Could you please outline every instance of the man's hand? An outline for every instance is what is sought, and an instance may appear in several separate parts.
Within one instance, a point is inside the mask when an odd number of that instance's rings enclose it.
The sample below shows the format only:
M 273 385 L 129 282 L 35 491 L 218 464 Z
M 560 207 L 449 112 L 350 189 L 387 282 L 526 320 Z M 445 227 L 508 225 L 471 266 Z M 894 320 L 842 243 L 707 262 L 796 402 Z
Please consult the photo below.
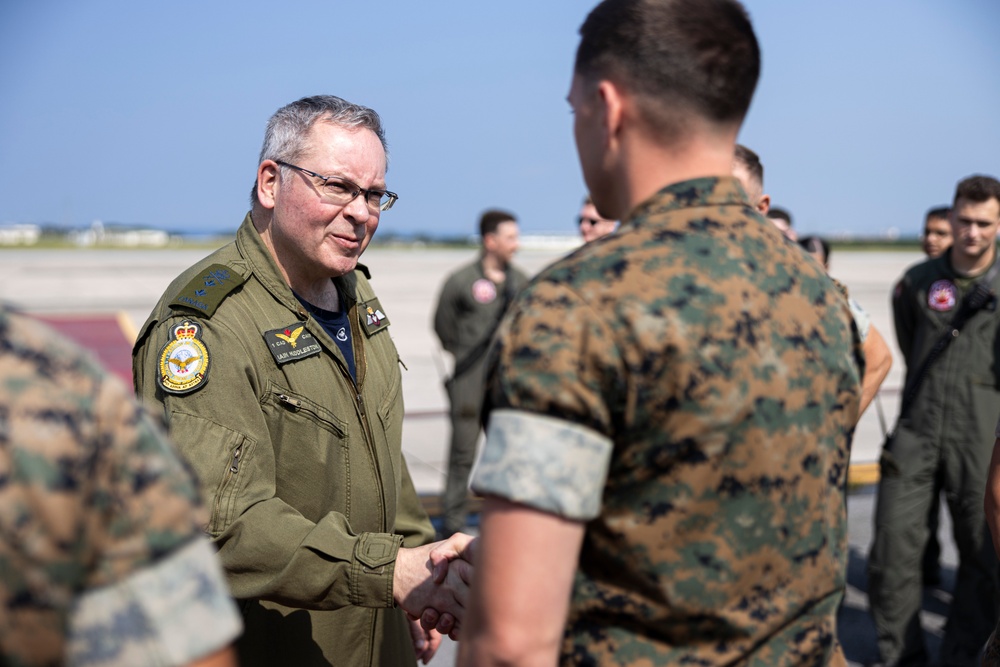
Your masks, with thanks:
M 429 556 L 433 567 L 433 578 L 436 583 L 442 583 L 445 579 L 450 561 L 460 558 L 475 566 L 475 555 L 478 548 L 479 540 L 468 535 L 460 533 L 455 533 L 450 538 L 434 544 Z
M 417 660 L 427 665 L 434 656 L 439 647 L 442 640 L 442 635 L 435 629 L 425 630 L 419 621 L 409 618 L 408 621 L 410 632 Z
M 447 540 L 411 549 L 400 549 L 397 556 L 393 580 L 393 600 L 413 619 L 421 619 L 422 627 L 428 630 L 435 629 L 456 639 L 469 593 L 469 585 L 472 579 L 472 564 L 464 557 L 473 558 L 475 551 L 473 539 L 469 535 L 456 534 Z

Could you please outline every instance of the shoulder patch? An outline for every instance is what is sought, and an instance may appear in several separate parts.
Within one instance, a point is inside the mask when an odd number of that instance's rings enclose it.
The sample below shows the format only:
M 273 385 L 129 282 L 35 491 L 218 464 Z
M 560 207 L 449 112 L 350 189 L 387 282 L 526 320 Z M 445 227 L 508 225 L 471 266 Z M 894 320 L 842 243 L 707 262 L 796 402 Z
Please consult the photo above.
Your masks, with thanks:
M 263 336 L 272 354 L 279 365 L 317 354 L 323 349 L 310 332 L 305 329 L 305 323 L 297 321 L 279 329 L 264 332 Z
M 358 305 L 361 313 L 361 323 L 365 332 L 369 337 L 378 332 L 388 327 L 390 323 L 377 297 Z
M 158 356 L 157 383 L 165 392 L 177 395 L 190 393 L 203 386 L 207 382 L 210 365 L 209 351 L 200 338 L 202 329 L 195 321 L 185 320 L 172 329 L 173 339 L 167 342 Z
M 172 307 L 176 306 L 193 309 L 208 317 L 212 315 L 224 299 L 234 290 L 247 280 L 246 276 L 223 264 L 211 264 L 201 273 L 190 281 L 168 305 Z

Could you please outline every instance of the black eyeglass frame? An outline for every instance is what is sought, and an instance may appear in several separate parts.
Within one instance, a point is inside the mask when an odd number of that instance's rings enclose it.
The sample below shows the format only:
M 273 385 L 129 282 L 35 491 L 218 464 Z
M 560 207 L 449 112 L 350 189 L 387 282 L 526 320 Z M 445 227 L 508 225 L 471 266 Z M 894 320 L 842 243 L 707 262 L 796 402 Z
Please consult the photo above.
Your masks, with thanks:
M 338 176 L 325 176 L 299 166 L 280 160 L 273 160 L 276 164 L 294 169 L 313 177 L 320 179 L 325 186 L 330 181 L 348 186 L 351 191 L 351 197 L 342 203 L 346 206 L 360 194 L 364 192 L 366 204 L 371 208 L 369 196 L 378 195 L 379 202 L 378 211 L 388 211 L 398 199 L 398 194 L 387 190 L 369 189 L 362 188 L 355 183 L 345 178 Z M 381 201 L 384 196 L 389 197 L 385 202 Z

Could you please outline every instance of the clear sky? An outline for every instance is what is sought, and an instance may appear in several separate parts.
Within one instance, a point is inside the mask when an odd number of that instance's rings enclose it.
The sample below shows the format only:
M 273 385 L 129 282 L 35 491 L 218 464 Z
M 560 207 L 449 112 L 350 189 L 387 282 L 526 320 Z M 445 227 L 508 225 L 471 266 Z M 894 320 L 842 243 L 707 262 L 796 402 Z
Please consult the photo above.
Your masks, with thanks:
M 376 108 L 385 121 L 392 158 L 387 184 L 401 195 L 397 206 L 383 216 L 381 229 L 440 235 L 471 232 L 482 209 L 497 206 L 515 211 L 527 232 L 571 231 L 584 188 L 573 144 L 567 94 L 579 26 L 593 3 L 573 0 L 322 2 L 145 2 L 109 0 L 0 0 L 0 223 L 27 222 L 85 225 L 94 220 L 153 225 L 176 230 L 234 230 L 244 216 L 265 122 L 277 107 L 307 94 L 330 93 Z M 746 1 L 763 51 L 763 74 L 740 140 L 761 153 L 773 202 L 791 209 L 800 232 L 878 234 L 894 227 L 915 234 L 927 207 L 949 203 L 957 180 L 974 172 L 1000 176 L 1000 7 L 998 0 L 841 0 L 837 2 Z

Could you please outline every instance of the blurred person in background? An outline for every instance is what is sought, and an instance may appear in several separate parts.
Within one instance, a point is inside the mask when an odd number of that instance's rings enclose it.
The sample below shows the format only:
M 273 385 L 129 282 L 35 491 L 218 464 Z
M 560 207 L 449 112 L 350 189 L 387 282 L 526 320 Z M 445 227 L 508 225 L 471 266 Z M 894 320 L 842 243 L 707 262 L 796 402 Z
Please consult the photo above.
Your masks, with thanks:
M 433 326 L 443 348 L 453 355 L 455 361 L 452 374 L 445 383 L 450 405 L 451 434 L 447 474 L 443 499 L 444 520 L 441 537 L 448 537 L 465 528 L 468 514 L 468 481 L 475 460 L 477 443 L 482 429 L 481 418 L 486 354 L 498 324 L 512 299 L 527 282 L 527 276 L 511 262 L 519 247 L 519 226 L 513 213 L 492 208 L 481 215 L 479 223 L 481 250 L 478 258 L 449 275 L 441 289 L 435 310 Z
M 922 562 L 928 535 L 927 517 L 937 501 L 940 482 L 951 515 L 959 565 L 938 662 L 944 665 L 971 665 L 994 626 L 997 614 L 998 572 L 996 557 L 986 526 L 983 498 L 1000 401 L 1000 316 L 996 295 L 1000 286 L 1000 264 L 997 260 L 996 237 L 1000 222 L 1000 183 L 994 177 L 975 175 L 958 182 L 950 215 L 954 238 L 951 250 L 908 269 L 896 285 L 892 297 L 897 339 L 906 363 L 904 391 L 896 426 L 883 448 L 873 539 L 869 561 L 869 604 L 876 626 L 881 660 L 890 665 L 929 663 L 921 626 Z
M 878 391 L 891 369 L 892 355 L 890 348 L 878 330 L 873 324 L 869 315 L 857 301 L 849 293 L 846 285 L 835 279 L 835 283 L 847 299 L 862 341 L 865 358 L 865 373 L 863 378 L 860 417 L 878 394 Z M 821 237 L 809 235 L 800 239 L 798 244 L 829 273 L 830 244 Z
M 950 207 L 937 207 L 929 210 L 926 215 L 921 238 L 922 249 L 929 259 L 936 258 L 950 248 L 952 243 L 952 229 L 949 217 L 950 213 Z
M 752 207 L 756 209 L 761 215 L 767 217 L 770 207 L 770 195 L 764 192 L 764 167 L 758 154 L 742 144 L 736 144 L 732 169 L 732 174 L 740 183 L 746 193 Z
M 769 210 L 767 216 L 770 221 L 791 241 L 797 241 L 797 234 L 793 227 L 793 220 L 790 212 L 783 208 L 772 206 Z
M 593 203 L 591 198 L 588 194 L 583 203 L 578 216 L 578 228 L 585 244 L 614 232 L 617 226 L 617 221 L 606 219 L 601 217 Z

